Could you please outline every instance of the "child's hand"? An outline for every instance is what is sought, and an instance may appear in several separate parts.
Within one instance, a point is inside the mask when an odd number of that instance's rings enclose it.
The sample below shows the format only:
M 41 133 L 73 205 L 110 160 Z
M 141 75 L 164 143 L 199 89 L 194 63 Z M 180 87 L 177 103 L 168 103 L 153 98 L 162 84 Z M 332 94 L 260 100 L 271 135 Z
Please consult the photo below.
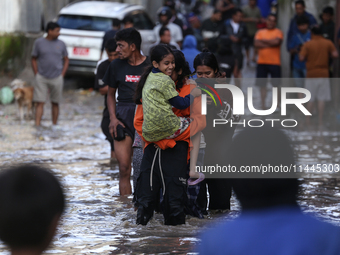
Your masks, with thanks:
M 196 88 L 195 88 L 191 91 L 191 95 L 195 97 L 197 97 L 201 96 L 202 93 L 200 89 Z

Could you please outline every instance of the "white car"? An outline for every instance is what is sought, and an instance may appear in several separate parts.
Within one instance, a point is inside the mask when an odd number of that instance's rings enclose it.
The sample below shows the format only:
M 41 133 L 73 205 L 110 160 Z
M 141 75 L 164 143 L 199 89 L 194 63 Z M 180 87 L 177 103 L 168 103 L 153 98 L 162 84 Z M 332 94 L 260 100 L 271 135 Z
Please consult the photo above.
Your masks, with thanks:
M 75 73 L 89 75 L 93 75 L 98 61 L 100 60 L 102 42 L 105 31 L 110 30 L 112 26 L 112 18 L 117 18 L 121 20 L 127 16 L 131 16 L 134 22 L 134 27 L 141 33 L 142 39 L 142 52 L 148 53 L 151 44 L 155 42 L 155 36 L 153 30 L 154 24 L 145 11 L 144 6 L 113 2 L 91 1 L 83 1 L 81 2 L 71 3 L 60 10 L 57 21 L 61 28 L 59 39 L 66 44 L 70 60 L 68 73 Z

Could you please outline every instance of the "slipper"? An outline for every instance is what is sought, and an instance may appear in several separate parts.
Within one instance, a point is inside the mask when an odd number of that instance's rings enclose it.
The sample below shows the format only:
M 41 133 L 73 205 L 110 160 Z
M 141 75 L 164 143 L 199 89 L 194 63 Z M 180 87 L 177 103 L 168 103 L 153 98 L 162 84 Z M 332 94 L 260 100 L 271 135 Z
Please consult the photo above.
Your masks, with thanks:
M 205 175 L 203 173 L 199 173 L 199 178 L 189 178 L 188 181 L 188 185 L 193 186 L 191 185 L 196 185 L 201 182 L 205 179 Z

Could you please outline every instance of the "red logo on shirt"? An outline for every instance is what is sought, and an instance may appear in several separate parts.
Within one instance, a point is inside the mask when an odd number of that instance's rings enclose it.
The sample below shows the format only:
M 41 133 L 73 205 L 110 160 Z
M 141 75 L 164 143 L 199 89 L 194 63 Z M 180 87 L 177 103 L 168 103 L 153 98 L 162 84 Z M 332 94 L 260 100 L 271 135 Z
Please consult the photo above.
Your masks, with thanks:
M 140 75 L 126 75 L 125 80 L 125 82 L 138 82 L 140 79 Z

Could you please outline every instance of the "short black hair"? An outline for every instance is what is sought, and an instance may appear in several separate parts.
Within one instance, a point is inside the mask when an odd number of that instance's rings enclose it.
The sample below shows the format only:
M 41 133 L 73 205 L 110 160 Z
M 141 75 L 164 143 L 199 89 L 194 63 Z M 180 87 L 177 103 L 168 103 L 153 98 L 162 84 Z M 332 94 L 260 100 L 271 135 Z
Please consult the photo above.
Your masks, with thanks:
M 305 1 L 303 0 L 297 0 L 296 2 L 295 0 L 295 5 L 298 5 L 299 4 L 303 6 L 304 8 L 305 6 Z
M 48 33 L 49 30 L 54 30 L 56 28 L 60 28 L 60 25 L 58 23 L 54 22 L 48 22 L 46 26 L 46 32 Z
M 159 36 L 163 36 L 166 31 L 170 31 L 166 26 L 162 26 L 160 30 L 159 31 Z
M 117 46 L 116 42 L 114 38 L 112 38 L 108 40 L 105 45 L 105 49 L 109 52 L 113 52 L 116 51 Z
M 323 13 L 328 14 L 332 16 L 334 15 L 334 9 L 332 7 L 328 6 L 324 8 L 322 12 Z
M 234 8 L 232 12 L 232 16 L 236 15 L 238 12 L 243 13 L 243 11 L 239 8 Z
M 65 207 L 65 199 L 63 190 L 59 182 L 49 169 L 41 166 L 27 164 L 23 165 L 13 166 L 6 169 L 2 169 L 0 175 L 0 239 L 6 243 L 11 249 L 16 248 L 38 247 L 45 243 L 53 220 L 56 216 L 60 216 L 63 212 Z
M 308 24 L 308 26 L 310 22 L 308 18 L 309 17 L 307 17 L 303 15 L 302 16 L 298 16 L 296 20 L 296 22 L 299 27 L 299 25 Z
M 122 21 L 123 24 L 130 23 L 134 24 L 133 18 L 129 15 L 128 15 L 124 17 Z
M 215 71 L 215 73 L 218 73 L 219 71 L 219 65 L 215 55 L 206 48 L 204 48 L 201 53 L 200 53 L 195 57 L 194 62 L 194 68 L 196 72 L 198 66 L 200 66 L 204 65 L 209 67 Z
M 112 21 L 112 27 L 119 27 L 121 24 L 121 20 L 117 19 L 118 18 L 113 18 Z
M 313 27 L 312 25 L 311 31 L 313 34 L 318 35 L 322 35 L 322 31 L 320 27 L 318 25 L 314 25 Z
M 117 32 L 115 36 L 115 38 L 116 42 L 120 41 L 124 41 L 128 43 L 129 45 L 134 44 L 135 44 L 136 47 L 138 51 L 139 50 L 141 49 L 141 45 L 142 39 L 140 33 L 134 28 L 126 28 L 128 29 L 123 29 Z
M 213 14 L 220 13 L 222 12 L 218 9 L 216 7 L 213 12 Z
M 258 166 L 262 165 L 281 166 L 287 166 L 294 165 L 296 157 L 290 140 L 284 132 L 274 127 L 267 126 L 253 128 L 253 127 L 246 128 L 237 134 L 233 140 L 229 151 L 230 165 L 235 166 L 239 169 L 243 166 Z M 236 195 L 240 202 L 243 209 L 250 209 L 263 208 L 284 205 L 297 205 L 296 201 L 299 189 L 299 182 L 297 178 L 293 178 L 281 179 L 277 178 L 269 179 L 262 179 L 254 178 L 252 179 L 232 179 L 232 185 Z

